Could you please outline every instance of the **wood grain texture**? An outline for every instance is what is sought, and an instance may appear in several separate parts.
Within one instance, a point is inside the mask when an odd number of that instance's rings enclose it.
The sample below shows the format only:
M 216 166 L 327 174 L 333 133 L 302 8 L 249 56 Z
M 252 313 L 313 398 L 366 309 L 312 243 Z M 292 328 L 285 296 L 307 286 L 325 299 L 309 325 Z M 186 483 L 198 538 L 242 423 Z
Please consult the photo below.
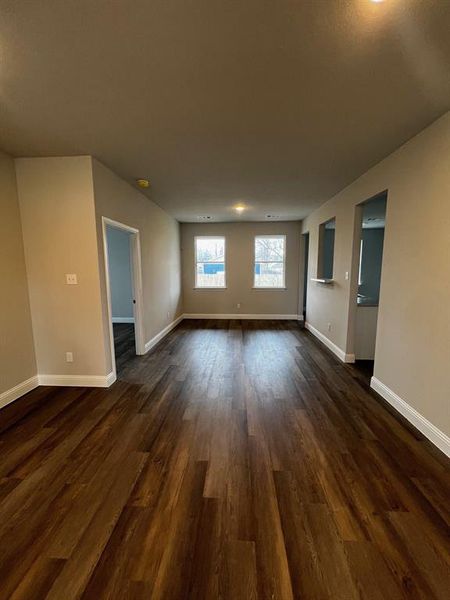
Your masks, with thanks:
M 134 357 L 132 325 L 116 327 L 119 379 L 110 389 L 64 388 L 37 388 L 0 412 L 0 598 L 21 599 L 207 599 L 352 600 L 449 599 L 450 463 L 401 418 L 397 417 L 371 389 L 364 374 L 336 359 L 295 322 L 259 321 L 188 321 L 182 322 L 148 356 Z

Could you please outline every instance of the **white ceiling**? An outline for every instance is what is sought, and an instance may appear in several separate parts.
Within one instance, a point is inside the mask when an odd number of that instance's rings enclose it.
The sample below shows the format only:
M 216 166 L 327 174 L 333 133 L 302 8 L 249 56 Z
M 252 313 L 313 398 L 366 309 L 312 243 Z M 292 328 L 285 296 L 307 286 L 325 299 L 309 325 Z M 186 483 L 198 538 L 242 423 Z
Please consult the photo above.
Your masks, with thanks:
M 446 111 L 450 104 L 450 0 L 386 0 L 380 4 L 364 0 L 246 0 L 239 2 L 228 0 L 65 0 L 0 1 L 0 147 L 16 156 L 92 154 L 127 180 L 143 177 L 151 180 L 150 197 L 181 221 L 195 221 L 198 215 L 210 215 L 216 220 L 260 220 L 270 212 L 284 219 L 300 219 Z M 230 207 L 241 201 L 249 207 L 240 218 Z

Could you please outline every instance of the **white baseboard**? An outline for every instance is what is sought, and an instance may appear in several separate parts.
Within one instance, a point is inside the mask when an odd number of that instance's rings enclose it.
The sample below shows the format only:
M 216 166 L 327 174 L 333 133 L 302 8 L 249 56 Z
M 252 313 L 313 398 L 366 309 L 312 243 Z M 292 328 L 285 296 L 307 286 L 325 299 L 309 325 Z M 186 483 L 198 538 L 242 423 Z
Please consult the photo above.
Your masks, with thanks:
M 234 314 L 213 314 L 191 313 L 185 313 L 182 318 L 189 319 L 208 319 L 215 320 L 213 319 L 224 320 L 265 320 L 302 320 L 304 316 L 295 314 L 244 314 L 240 313 Z
M 440 430 L 383 383 L 375 377 L 372 376 L 370 386 L 412 424 L 429 440 L 450 458 L 450 438 Z
M 111 372 L 107 376 L 89 375 L 65 375 L 43 374 L 38 374 L 38 379 L 39 385 L 52 386 L 86 387 L 109 387 L 116 379 L 115 373 Z
M 164 337 L 174 328 L 182 321 L 185 316 L 182 314 L 173 321 L 157 334 L 147 342 L 145 344 L 145 354 L 151 349 Z
M 112 317 L 112 323 L 134 323 L 135 321 L 134 317 Z
M 109 387 L 116 381 L 117 377 L 115 373 L 114 372 L 110 372 L 106 377 L 106 384 L 108 384 L 104 387 Z
M 36 375 L 1 393 L 0 396 L 0 408 L 1 408 L 12 402 L 20 397 L 25 394 L 39 386 L 38 376 Z
M 113 372 L 106 376 L 63 375 L 36 375 L 6 391 L 0 394 L 0 409 L 41 385 L 52 386 L 105 387 L 109 387 L 117 379 Z
M 309 323 L 305 321 L 305 328 L 308 330 L 324 344 L 328 348 L 344 363 L 355 363 L 355 355 L 346 353 L 323 334 Z

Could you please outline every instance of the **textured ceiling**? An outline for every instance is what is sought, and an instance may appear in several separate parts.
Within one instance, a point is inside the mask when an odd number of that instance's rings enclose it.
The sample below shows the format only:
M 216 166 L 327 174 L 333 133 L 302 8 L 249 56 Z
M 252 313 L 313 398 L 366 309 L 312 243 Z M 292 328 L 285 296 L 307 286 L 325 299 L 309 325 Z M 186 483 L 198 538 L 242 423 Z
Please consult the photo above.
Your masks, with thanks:
M 151 180 L 150 197 L 181 221 L 195 221 L 198 215 L 211 215 L 216 220 L 263 219 L 268 212 L 286 219 L 301 218 L 446 111 L 450 103 L 450 0 L 386 0 L 380 4 L 364 0 L 240 0 L 63 0 L 0 1 L 0 147 L 16 156 L 92 154 L 129 181 L 141 176 Z M 230 207 L 241 201 L 250 208 L 239 218 Z

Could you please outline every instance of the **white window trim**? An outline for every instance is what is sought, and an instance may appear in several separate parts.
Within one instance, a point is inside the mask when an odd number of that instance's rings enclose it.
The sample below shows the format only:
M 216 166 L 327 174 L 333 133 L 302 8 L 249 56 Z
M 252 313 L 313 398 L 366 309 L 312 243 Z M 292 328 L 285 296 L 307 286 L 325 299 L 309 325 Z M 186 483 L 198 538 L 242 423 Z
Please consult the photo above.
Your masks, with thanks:
M 226 237 L 222 235 L 222 236 L 199 235 L 194 237 L 194 279 L 195 283 L 194 285 L 194 289 L 199 290 L 223 290 L 227 288 L 226 282 L 227 272 L 227 257 L 226 259 L 227 250 Z M 204 286 L 198 285 L 197 280 L 197 263 L 202 261 L 197 261 L 197 239 L 219 239 L 224 241 L 224 257 L 223 261 L 224 265 L 224 286 Z M 209 261 L 210 265 L 211 264 L 219 263 L 219 261 Z
M 255 235 L 254 237 L 253 252 L 254 250 L 253 273 L 253 285 L 252 289 L 258 290 L 273 291 L 279 291 L 286 290 L 286 253 L 287 247 L 285 234 L 272 234 L 270 235 Z M 278 286 L 260 286 L 256 285 L 256 275 L 255 270 L 256 262 L 263 263 L 267 263 L 282 262 L 280 261 L 256 261 L 256 239 L 263 239 L 284 238 L 283 270 L 283 276 L 282 285 Z

